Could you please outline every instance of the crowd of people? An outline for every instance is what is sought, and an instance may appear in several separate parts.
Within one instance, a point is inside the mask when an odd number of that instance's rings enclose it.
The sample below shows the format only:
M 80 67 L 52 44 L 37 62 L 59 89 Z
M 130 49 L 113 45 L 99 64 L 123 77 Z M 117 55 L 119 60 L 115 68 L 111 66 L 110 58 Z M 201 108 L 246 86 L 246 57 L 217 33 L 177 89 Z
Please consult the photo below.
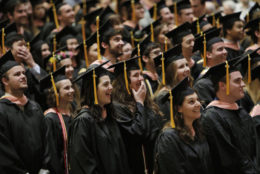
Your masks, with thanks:
M 260 168 L 260 3 L 252 0 L 211 0 L 49 0 L 1 0 L 0 5 L 0 26 L 1 30 L 0 57 L 0 173 L 7 174 L 177 174 L 259 174 Z

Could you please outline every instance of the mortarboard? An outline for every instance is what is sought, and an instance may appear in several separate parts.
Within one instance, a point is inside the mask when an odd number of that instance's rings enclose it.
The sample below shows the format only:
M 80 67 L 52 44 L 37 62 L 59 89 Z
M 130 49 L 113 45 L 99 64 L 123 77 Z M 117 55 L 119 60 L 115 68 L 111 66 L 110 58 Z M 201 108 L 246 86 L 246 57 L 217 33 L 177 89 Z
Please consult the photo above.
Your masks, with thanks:
M 131 14 L 132 12 L 131 17 L 132 21 L 135 21 L 135 4 L 140 4 L 140 0 L 127 0 L 123 2 L 122 2 L 120 6 L 122 7 L 126 7 L 127 8 L 131 7 Z
M 227 25 L 234 23 L 235 21 L 239 21 L 241 20 L 240 18 L 241 12 L 237 12 L 237 13 L 230 14 L 225 16 L 222 16 L 220 19 L 220 23 L 224 24 L 223 25 L 223 29 L 225 29 Z
M 257 18 L 248 22 L 244 27 L 244 29 L 247 29 L 246 33 L 252 37 L 254 38 L 255 33 L 253 32 L 258 31 L 260 30 L 260 17 L 258 18 Z
M 207 17 L 207 21 L 214 27 L 215 27 L 219 28 L 220 18 L 222 17 L 221 12 L 222 11 L 214 13 Z
M 166 33 L 166 36 L 172 40 L 173 45 L 175 45 L 181 43 L 181 41 L 183 37 L 188 35 L 191 34 L 192 34 L 191 29 L 191 24 L 187 22 L 185 23 L 170 31 L 171 32 Z
M 256 79 L 257 77 L 260 81 L 260 65 L 252 69 L 252 81 Z
M 178 44 L 178 45 L 172 48 L 158 56 L 153 59 L 154 61 L 155 66 L 158 67 L 161 65 L 162 69 L 162 84 L 165 85 L 165 72 L 168 66 L 173 62 L 177 60 L 185 58 L 181 55 L 182 51 L 182 47 L 181 44 Z
M 226 77 L 226 94 L 229 95 L 229 74 L 236 71 L 239 71 L 239 69 L 235 66 L 234 65 L 238 59 L 239 58 L 234 58 L 230 60 L 219 64 L 210 68 L 209 69 L 204 76 L 205 77 L 209 77 L 213 84 L 217 84 L 223 77 Z
M 160 0 L 159 2 L 154 4 L 152 8 L 149 9 L 150 16 L 151 16 L 154 21 L 156 21 L 159 16 L 160 18 L 160 10 L 166 7 L 167 7 L 165 3 L 165 0 Z
M 9 42 L 7 41 L 10 40 L 12 38 L 17 36 L 17 31 L 16 24 L 14 23 L 12 23 L 3 28 L 1 28 L 1 42 L 2 52 L 4 55 L 5 51 L 5 42 Z
M 173 109 L 173 105 L 175 105 L 179 103 L 181 93 L 189 88 L 190 90 L 189 83 L 189 78 L 187 77 L 180 82 L 174 87 L 170 90 L 169 91 L 166 95 L 162 97 L 162 103 L 164 103 L 169 100 L 170 100 L 170 112 L 171 124 L 172 128 L 175 128 L 174 116 Z
M 15 66 L 17 66 L 20 64 L 16 62 L 10 50 L 8 52 L 3 55 L 0 59 L 0 77 L 2 77 L 2 75 Z
M 84 16 L 88 14 L 89 13 L 91 8 L 93 7 L 97 7 L 96 6 L 98 2 L 95 0 L 84 0 L 78 4 L 80 5 L 80 6 L 82 10 Z
M 151 40 L 151 42 L 154 42 L 154 38 L 155 40 L 154 35 L 154 28 L 155 28 L 161 24 L 161 18 L 158 19 L 153 22 L 151 22 L 151 24 L 144 28 L 142 30 L 143 33 L 150 34 Z
M 99 8 L 89 13 L 85 16 L 84 17 L 84 18 L 90 26 L 90 24 L 95 24 L 96 22 L 96 17 L 100 15 L 102 13 L 103 9 L 104 8 Z
M 199 18 L 192 22 L 191 27 L 192 32 L 194 35 L 197 34 L 201 33 L 202 29 L 205 25 L 209 24 L 209 23 L 207 20 L 206 22 L 205 15 L 203 15 L 199 17 Z
M 100 15 L 100 25 L 103 25 L 108 19 L 110 15 L 111 17 L 111 15 L 116 13 L 109 7 L 111 6 L 108 6 L 104 9 L 103 10 Z
M 207 66 L 206 65 L 206 51 L 214 44 L 219 42 L 223 42 L 223 41 L 220 37 L 220 33 L 221 29 L 220 28 L 218 29 L 211 30 L 205 33 L 201 36 L 195 39 L 194 45 L 193 48 L 193 52 L 197 51 L 198 50 L 202 53 L 203 61 L 203 67 Z
M 151 34 L 150 34 L 138 44 L 137 45 L 132 51 L 132 57 L 137 56 L 142 56 L 145 49 L 145 47 L 147 47 L 150 42 L 151 44 Z
M 71 26 L 67 26 L 65 27 L 61 30 L 61 31 L 57 33 L 55 37 L 56 37 L 56 40 L 60 48 L 61 47 L 66 46 L 66 41 L 71 38 L 76 38 L 77 33 L 78 34 L 76 30 Z
M 244 19 L 244 21 L 248 22 L 247 23 L 254 18 L 254 15 L 255 13 L 260 11 L 260 7 L 258 3 L 256 1 L 253 7 L 251 7 L 251 8 L 247 14 Z
M 243 76 L 245 76 L 247 74 L 248 83 L 251 83 L 251 68 L 253 64 L 259 61 L 260 61 L 260 55 L 256 52 L 260 50 L 260 48 L 257 49 L 253 51 L 248 51 L 248 52 L 243 54 L 239 60 L 238 59 L 234 65 L 235 66 L 241 65 L 241 67 L 240 71 Z

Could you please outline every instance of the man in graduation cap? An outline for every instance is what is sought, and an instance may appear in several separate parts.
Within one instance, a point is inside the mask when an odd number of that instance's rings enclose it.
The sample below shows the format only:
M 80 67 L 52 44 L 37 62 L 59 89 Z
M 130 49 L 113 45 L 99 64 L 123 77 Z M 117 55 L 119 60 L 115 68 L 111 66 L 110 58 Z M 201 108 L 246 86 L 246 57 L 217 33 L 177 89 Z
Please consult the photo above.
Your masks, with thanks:
M 194 16 L 198 18 L 201 16 L 204 16 L 202 15 L 206 14 L 206 0 L 190 0 L 191 6 L 192 7 Z
M 254 44 L 250 46 L 247 49 L 246 47 L 246 51 L 250 50 L 254 50 L 258 48 L 259 48 L 260 44 L 260 18 L 256 18 L 256 19 L 250 21 L 245 25 L 244 29 L 248 31 L 246 33 L 250 36 L 252 41 L 253 41 Z
M 0 171 L 7 174 L 14 173 L 23 173 L 38 174 L 42 169 L 46 169 L 47 159 L 45 159 L 45 153 L 44 139 L 43 114 L 39 105 L 25 96 L 24 92 L 28 87 L 24 67 L 22 66 L 12 59 L 11 53 L 9 50 L 0 60 L 0 67 L 1 87 L 5 93 L 0 100 L 0 152 L 1 154 Z
M 236 102 L 237 101 L 244 97 L 244 89 L 245 84 L 242 79 L 243 78 L 239 70 L 234 65 L 234 61 L 227 61 L 223 63 L 210 68 L 208 74 L 213 83 L 217 99 L 211 102 L 204 111 L 202 119 L 203 126 L 209 145 L 212 158 L 216 173 L 226 174 L 231 173 L 243 174 L 250 173 L 256 173 L 256 144 L 254 128 L 254 124 L 251 117 L 244 109 L 239 107 Z
M 227 52 L 228 50 L 228 54 L 227 58 L 230 59 L 240 56 L 244 53 L 244 49 L 241 46 L 239 42 L 244 38 L 244 32 L 243 30 L 244 24 L 240 17 L 241 12 L 237 12 L 229 15 L 227 15 L 221 18 L 222 24 L 223 22 L 223 27 L 224 41 Z
M 177 15 L 178 13 L 177 18 L 179 26 L 180 25 L 186 22 L 192 23 L 194 18 L 193 11 L 191 7 L 191 5 L 189 1 L 190 0 L 180 0 L 179 2 L 178 0 L 177 7 Z

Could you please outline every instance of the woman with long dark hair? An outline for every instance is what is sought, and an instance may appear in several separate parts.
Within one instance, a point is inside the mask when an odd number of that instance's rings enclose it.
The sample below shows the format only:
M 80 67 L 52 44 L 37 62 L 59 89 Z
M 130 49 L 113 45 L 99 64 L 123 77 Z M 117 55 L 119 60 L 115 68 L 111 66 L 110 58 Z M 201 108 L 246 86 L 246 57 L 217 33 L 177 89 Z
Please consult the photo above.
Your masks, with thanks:
M 46 132 L 45 136 L 46 140 L 46 146 L 49 151 L 49 157 L 50 161 L 49 166 L 51 173 L 56 174 L 68 174 L 68 165 L 67 150 L 68 136 L 67 136 L 73 113 L 71 104 L 74 99 L 74 90 L 71 82 L 65 75 L 65 67 L 63 67 L 58 70 L 52 74 L 42 79 L 40 83 L 42 88 L 47 88 L 48 90 L 47 99 L 47 103 L 49 108 L 44 113 L 45 117 L 44 120 L 46 128 Z
M 125 150 L 124 142 L 123 142 L 119 128 L 115 119 L 116 116 L 113 107 L 111 94 L 113 89 L 108 71 L 101 66 L 104 64 L 98 65 L 93 64 L 88 68 L 86 72 L 78 78 L 83 78 L 82 95 L 83 96 L 81 109 L 73 121 L 70 132 L 70 139 L 69 143 L 70 151 L 70 158 L 71 174 L 95 174 L 99 173 L 110 174 L 123 174 L 121 173 L 130 174 L 128 166 L 127 157 Z
M 136 57 L 126 61 L 120 62 L 111 66 L 115 68 L 115 73 L 116 77 L 113 83 L 114 88 L 112 94 L 114 101 L 116 112 L 118 117 L 117 120 L 120 126 L 124 141 L 126 145 L 127 155 L 128 153 L 128 159 L 132 173 L 137 174 L 143 174 L 145 170 L 148 173 L 152 173 L 153 165 L 153 155 L 154 143 L 160 129 L 160 125 L 158 121 L 161 116 L 158 106 L 154 103 L 147 92 L 143 76 L 136 61 L 137 61 Z
M 198 96 L 194 90 L 188 86 L 188 78 L 186 78 L 177 85 L 162 99 L 164 102 L 170 98 L 171 107 L 171 121 L 165 126 L 163 130 L 158 137 L 156 142 L 155 153 L 155 164 L 156 168 L 155 173 L 158 174 L 168 174 L 172 173 L 185 174 L 209 174 L 213 173 L 212 168 L 209 149 L 207 142 L 202 133 L 200 123 L 201 109 L 201 105 L 199 101 Z

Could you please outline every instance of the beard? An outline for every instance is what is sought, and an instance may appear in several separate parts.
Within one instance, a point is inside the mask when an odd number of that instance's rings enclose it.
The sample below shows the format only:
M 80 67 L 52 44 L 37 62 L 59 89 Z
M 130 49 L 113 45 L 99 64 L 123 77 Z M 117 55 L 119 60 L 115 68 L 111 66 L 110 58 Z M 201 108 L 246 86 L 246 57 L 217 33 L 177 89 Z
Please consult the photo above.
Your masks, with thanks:
M 114 57 L 118 58 L 119 57 L 123 54 L 122 50 L 120 50 L 117 48 L 111 48 L 111 46 L 109 46 L 109 51 L 113 56 L 114 54 Z

